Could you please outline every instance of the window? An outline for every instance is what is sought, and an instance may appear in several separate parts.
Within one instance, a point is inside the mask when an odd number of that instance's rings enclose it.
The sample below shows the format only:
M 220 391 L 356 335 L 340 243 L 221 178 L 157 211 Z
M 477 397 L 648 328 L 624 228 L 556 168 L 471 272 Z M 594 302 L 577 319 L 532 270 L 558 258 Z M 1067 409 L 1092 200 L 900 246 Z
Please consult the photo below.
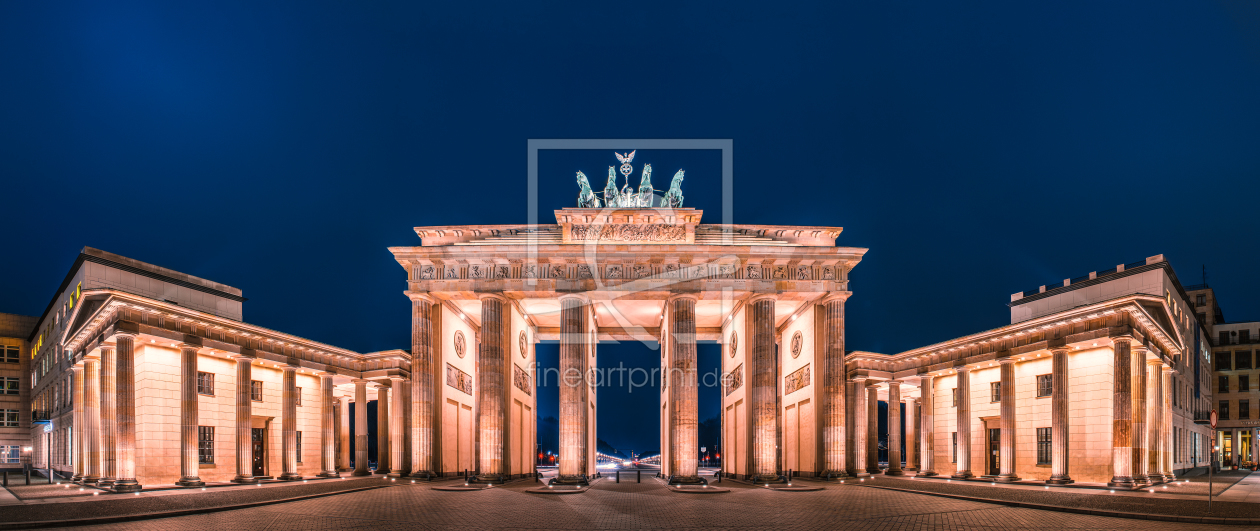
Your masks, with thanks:
M 263 401 L 262 382 L 257 380 L 251 380 L 251 400 L 260 402 Z
M 1205 306 L 1206 304 L 1206 298 L 1205 294 L 1197 294 L 1196 297 L 1196 306 Z
M 1219 345 L 1225 345 L 1230 343 L 1229 338 L 1229 331 L 1219 331 Z
M 1222 420 L 1230 420 L 1229 411 L 1229 400 L 1220 400 L 1218 408 L 1218 418 Z
M 20 463 L 20 447 L 15 445 L 13 446 L 0 446 L 0 463 L 9 464 L 16 464 Z
M 1037 464 L 1041 465 L 1050 464 L 1052 455 L 1051 442 L 1052 432 L 1050 427 L 1036 428 L 1037 444 Z
M 1239 401 L 1238 415 L 1238 419 L 1243 420 L 1250 419 L 1250 414 L 1249 410 L 1250 400 L 1244 399 Z
M 3 427 L 19 427 L 19 410 L 3 410 Z
M 1232 370 L 1231 362 L 1232 358 L 1228 352 L 1217 352 L 1214 370 L 1220 371 L 1223 370 Z
M 1229 393 L 1229 376 L 1218 376 L 1218 393 Z
M 212 373 L 198 371 L 197 376 L 197 393 L 200 394 L 210 396 L 214 396 L 214 374 Z
M 1238 330 L 1239 338 L 1238 343 L 1243 344 L 1250 343 L 1249 330 Z M 1248 355 L 1250 354 L 1248 351 Z
M 302 463 L 302 431 L 296 431 L 296 457 L 297 463 Z
M 952 440 L 952 454 L 951 463 L 957 463 L 958 446 L 957 437 L 957 432 L 951 432 Z
M 199 437 L 198 444 L 198 456 L 200 464 L 214 464 L 214 426 L 198 426 L 198 433 Z
M 3 351 L 4 357 L 3 362 L 8 363 L 20 363 L 19 352 L 19 347 L 13 346 L 3 347 L 4 353 Z
M 20 394 L 20 379 L 15 377 L 10 378 L 3 378 L 3 394 L 12 395 L 16 395 Z
M 1240 375 L 1239 378 L 1238 392 L 1245 392 L 1249 391 L 1249 375 Z
M 302 387 L 296 387 L 295 398 L 297 407 L 302 407 Z
M 995 403 L 1001 401 L 1001 382 L 991 382 L 991 402 Z
M 958 405 L 958 390 L 959 389 L 956 388 L 952 389 L 952 407 L 957 407 Z
M 1252 353 L 1249 349 L 1248 351 L 1237 351 L 1234 353 L 1235 363 L 1235 370 L 1247 370 L 1252 369 Z
M 1037 375 L 1037 397 L 1044 397 L 1051 396 L 1053 392 L 1052 381 L 1052 374 Z

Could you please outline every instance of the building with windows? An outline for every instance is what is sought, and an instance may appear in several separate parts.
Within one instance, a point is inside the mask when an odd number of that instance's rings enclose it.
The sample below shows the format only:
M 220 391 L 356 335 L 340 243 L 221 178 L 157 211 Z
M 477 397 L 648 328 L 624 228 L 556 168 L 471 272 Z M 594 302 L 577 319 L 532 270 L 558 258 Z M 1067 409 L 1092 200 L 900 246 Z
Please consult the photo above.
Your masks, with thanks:
M 18 468 L 22 466 L 24 454 L 28 463 L 32 453 L 29 434 L 32 418 L 29 406 L 29 344 L 27 340 L 37 321 L 34 317 L 10 314 L 0 314 L 0 469 Z
M 1203 424 L 1213 403 L 1207 328 L 1163 255 L 1012 295 L 1010 325 L 893 355 L 858 352 L 849 355 L 849 474 L 880 474 L 875 437 L 878 401 L 905 404 L 905 456 L 900 429 L 889 432 L 889 475 L 915 471 L 921 476 L 988 477 L 1000 482 L 1035 480 L 1050 483 L 1093 482 L 1128 488 L 1159 483 L 1207 462 L 1211 430 Z M 900 426 L 901 407 L 888 407 L 888 426 Z
M 83 249 L 41 317 L 30 321 L 13 321 L 27 326 L 27 335 L 0 341 L 17 347 L 20 361 L 4 372 L 22 378 L 19 429 L 27 428 L 24 443 L 32 448 L 33 464 L 79 480 L 126 492 L 157 484 L 193 486 L 210 481 L 256 482 L 261 479 L 334 476 L 352 466 L 349 451 L 349 401 L 356 407 L 354 475 L 368 475 L 367 402 L 377 398 L 382 452 L 377 469 L 406 466 L 404 430 L 400 427 L 410 399 L 406 384 L 410 358 L 404 350 L 361 354 L 243 322 L 242 290 L 91 248 Z
M 1218 412 L 1219 419 L 1215 440 L 1218 450 L 1218 463 L 1223 466 L 1239 466 L 1260 461 L 1260 398 L 1260 361 L 1256 357 L 1260 348 L 1260 321 L 1226 322 L 1217 301 L 1214 290 L 1205 284 L 1191 286 L 1189 294 L 1194 298 L 1197 311 L 1206 317 L 1208 337 L 1211 341 L 1213 357 L 1211 384 L 1216 395 L 1212 405 Z

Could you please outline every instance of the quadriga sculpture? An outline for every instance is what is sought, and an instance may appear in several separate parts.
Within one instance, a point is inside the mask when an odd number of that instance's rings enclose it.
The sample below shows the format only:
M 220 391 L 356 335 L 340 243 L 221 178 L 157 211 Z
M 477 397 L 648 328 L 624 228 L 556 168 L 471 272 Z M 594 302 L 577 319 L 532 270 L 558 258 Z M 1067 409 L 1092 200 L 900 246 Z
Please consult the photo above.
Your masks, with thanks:
M 672 180 L 670 188 L 662 200 L 662 206 L 669 208 L 682 208 L 684 196 L 681 191 L 681 184 L 684 178 L 684 170 L 679 170 L 675 175 Z

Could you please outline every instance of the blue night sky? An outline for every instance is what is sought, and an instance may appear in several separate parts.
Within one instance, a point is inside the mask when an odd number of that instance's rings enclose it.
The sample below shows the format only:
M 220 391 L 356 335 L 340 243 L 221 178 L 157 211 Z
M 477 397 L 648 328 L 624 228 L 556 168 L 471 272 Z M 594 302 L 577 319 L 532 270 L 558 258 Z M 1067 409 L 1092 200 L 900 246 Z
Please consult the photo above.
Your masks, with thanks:
M 802 6 L 757 2 L 477 4 L 422 2 L 3 2 L 0 11 L 0 155 L 7 259 L 0 261 L 0 312 L 40 314 L 81 247 L 92 246 L 244 289 L 246 321 L 362 352 L 410 346 L 404 273 L 385 248 L 420 243 L 411 227 L 429 225 L 524 223 L 527 138 L 728 138 L 734 141 L 734 222 L 843 226 L 838 244 L 871 249 L 852 275 L 847 327 L 848 348 L 892 353 L 1002 325 L 1011 293 L 1163 253 L 1186 284 L 1198 283 L 1205 264 L 1228 321 L 1259 319 L 1260 210 L 1260 2 L 928 3 L 818 3 Z M 710 223 L 720 218 L 720 160 L 714 152 L 640 152 L 662 189 L 677 168 L 687 169 L 687 205 L 703 208 Z M 540 219 L 575 200 L 574 171 L 581 169 L 601 187 L 612 153 L 560 151 L 540 156 Z M 654 394 L 601 398 L 601 437 L 622 448 L 656 449 Z M 609 347 L 616 355 L 656 363 L 641 345 Z M 702 402 L 701 418 L 716 414 L 716 390 Z

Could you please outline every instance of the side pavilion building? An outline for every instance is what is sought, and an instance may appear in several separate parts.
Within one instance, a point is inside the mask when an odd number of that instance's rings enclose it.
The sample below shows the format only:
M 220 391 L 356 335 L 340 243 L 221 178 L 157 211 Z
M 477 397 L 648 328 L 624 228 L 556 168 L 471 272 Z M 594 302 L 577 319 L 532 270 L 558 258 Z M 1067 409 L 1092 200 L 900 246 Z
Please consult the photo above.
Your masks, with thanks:
M 890 356 L 861 352 L 848 356 L 854 432 L 851 474 L 880 473 L 880 466 L 872 455 L 877 400 L 888 401 L 889 426 L 900 426 L 898 404 L 905 402 L 906 463 L 902 467 L 900 429 L 890 430 L 887 475 L 912 470 L 921 476 L 986 477 L 999 482 L 1034 480 L 1054 484 L 1081 482 L 1106 483 L 1115 488 L 1134 488 L 1168 481 L 1186 470 L 1208 463 L 1213 430 L 1205 425 L 1212 406 L 1211 351 L 1207 329 L 1163 255 L 1012 295 L 1010 325 Z

